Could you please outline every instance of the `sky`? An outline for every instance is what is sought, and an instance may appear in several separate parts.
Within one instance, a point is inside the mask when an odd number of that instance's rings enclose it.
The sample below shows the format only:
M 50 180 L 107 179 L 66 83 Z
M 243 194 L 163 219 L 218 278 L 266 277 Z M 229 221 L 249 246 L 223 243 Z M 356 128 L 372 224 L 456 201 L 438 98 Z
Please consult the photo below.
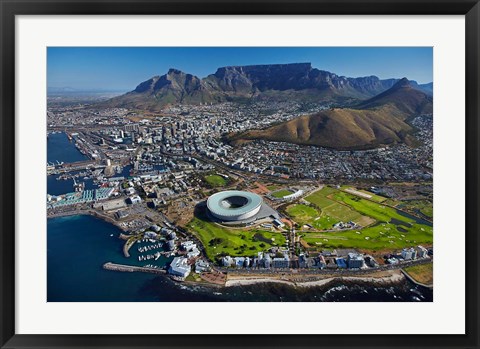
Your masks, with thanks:
M 433 48 L 429 47 L 48 47 L 47 52 L 47 84 L 49 88 L 62 88 L 67 87 L 79 90 L 101 90 L 130 91 L 142 82 L 154 76 L 165 74 L 169 68 L 175 68 L 202 78 L 214 73 L 218 67 L 238 65 L 273 64 L 310 62 L 314 68 L 331 72 L 341 76 L 356 77 L 375 75 L 382 79 L 406 77 L 419 83 L 433 82 Z

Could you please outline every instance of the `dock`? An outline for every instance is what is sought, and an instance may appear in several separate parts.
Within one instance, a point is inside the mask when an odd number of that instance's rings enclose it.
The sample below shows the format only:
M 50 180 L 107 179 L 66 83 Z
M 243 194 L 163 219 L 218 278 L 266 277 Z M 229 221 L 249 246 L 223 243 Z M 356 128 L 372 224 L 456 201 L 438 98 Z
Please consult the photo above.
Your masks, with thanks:
M 103 265 L 104 269 L 108 270 L 126 272 L 141 272 L 159 274 L 166 274 L 167 272 L 166 270 L 146 267 L 142 267 L 127 265 L 117 264 L 110 262 L 108 262 Z

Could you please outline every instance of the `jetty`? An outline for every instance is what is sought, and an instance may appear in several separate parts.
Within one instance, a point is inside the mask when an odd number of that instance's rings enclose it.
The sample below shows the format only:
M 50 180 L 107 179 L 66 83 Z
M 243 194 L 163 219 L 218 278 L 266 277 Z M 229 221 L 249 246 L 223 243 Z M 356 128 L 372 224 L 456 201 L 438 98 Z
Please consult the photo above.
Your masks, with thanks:
M 109 270 L 125 272 L 141 272 L 159 274 L 165 274 L 168 272 L 164 269 L 160 269 L 149 267 L 143 267 L 127 265 L 117 264 L 110 262 L 108 262 L 103 265 L 103 269 Z

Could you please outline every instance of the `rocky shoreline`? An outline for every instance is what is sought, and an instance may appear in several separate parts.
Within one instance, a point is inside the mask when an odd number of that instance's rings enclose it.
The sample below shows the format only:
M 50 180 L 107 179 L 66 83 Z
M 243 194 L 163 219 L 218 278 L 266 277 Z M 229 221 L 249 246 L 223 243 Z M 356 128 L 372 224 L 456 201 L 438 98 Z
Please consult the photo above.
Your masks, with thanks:
M 383 285 L 400 283 L 405 280 L 405 276 L 399 270 L 395 270 L 388 273 L 388 275 L 353 277 L 355 276 L 328 276 L 322 279 L 312 281 L 306 280 L 305 281 L 299 280 L 289 280 L 284 278 L 266 277 L 255 277 L 257 276 L 247 277 L 231 278 L 226 281 L 225 287 L 242 286 L 251 285 L 261 283 L 279 283 L 296 287 L 316 287 L 325 285 L 335 281 L 340 280 L 351 282 L 362 282 Z

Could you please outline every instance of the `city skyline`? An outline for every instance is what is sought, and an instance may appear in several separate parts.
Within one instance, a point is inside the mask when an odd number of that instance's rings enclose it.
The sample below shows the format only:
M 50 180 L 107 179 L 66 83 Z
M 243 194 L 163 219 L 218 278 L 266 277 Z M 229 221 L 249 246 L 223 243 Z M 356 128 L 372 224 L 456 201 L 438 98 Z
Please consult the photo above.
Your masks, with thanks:
M 381 79 L 406 77 L 419 83 L 428 83 L 433 81 L 433 48 L 429 47 L 223 47 L 48 47 L 47 52 L 47 84 L 49 88 L 71 88 L 77 90 L 102 90 L 131 91 L 140 83 L 156 75 L 163 75 L 172 67 L 202 78 L 214 73 L 218 67 L 263 64 L 279 64 L 309 62 L 315 68 L 328 71 L 341 76 L 356 77 L 376 75 Z

